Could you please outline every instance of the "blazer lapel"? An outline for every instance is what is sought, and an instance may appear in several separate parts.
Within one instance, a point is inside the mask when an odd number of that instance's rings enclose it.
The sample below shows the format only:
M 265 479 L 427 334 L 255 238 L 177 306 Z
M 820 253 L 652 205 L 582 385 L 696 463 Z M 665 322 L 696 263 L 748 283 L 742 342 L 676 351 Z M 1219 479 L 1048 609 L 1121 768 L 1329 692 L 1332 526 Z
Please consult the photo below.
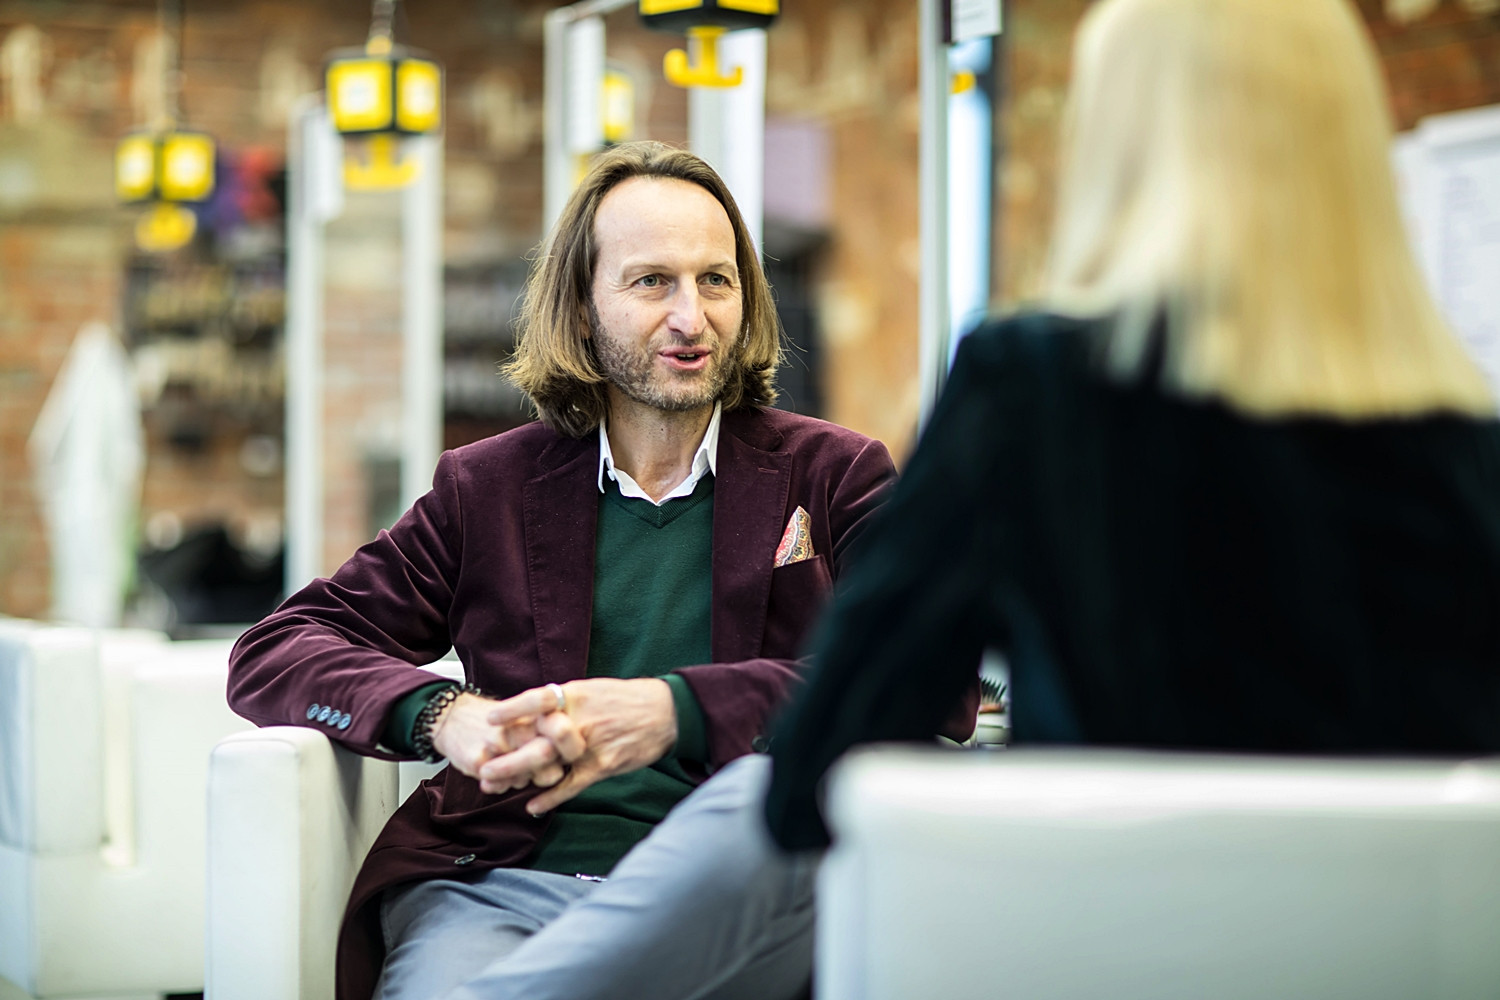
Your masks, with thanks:
M 780 440 L 755 442 L 760 425 L 753 412 L 726 414 L 718 446 L 713 522 L 711 650 L 714 662 L 730 662 L 759 656 L 765 628 L 775 551 L 783 531 L 791 478 L 792 455 L 773 450 Z
M 577 454 L 563 454 L 556 466 L 528 481 L 523 488 L 523 511 L 527 560 L 527 574 L 543 682 L 560 682 L 585 676 L 591 620 L 598 499 L 598 447 L 596 437 L 591 444 L 576 441 Z

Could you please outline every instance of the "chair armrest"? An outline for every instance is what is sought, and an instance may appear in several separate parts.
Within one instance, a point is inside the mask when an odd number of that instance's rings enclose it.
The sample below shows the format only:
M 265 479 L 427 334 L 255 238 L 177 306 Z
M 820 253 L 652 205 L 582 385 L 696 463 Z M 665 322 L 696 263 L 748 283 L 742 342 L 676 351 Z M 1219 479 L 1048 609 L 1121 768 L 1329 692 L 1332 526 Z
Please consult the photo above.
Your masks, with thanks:
M 1260 1000 L 1267 997 L 1494 998 L 1500 991 L 1500 759 L 1266 756 L 1098 749 L 1018 749 L 985 753 L 869 747 L 850 754 L 829 773 L 825 811 L 835 840 L 819 874 L 815 994 L 822 1000 L 900 1000 L 917 995 L 969 1000 L 1005 995 L 1041 1000 L 1105 997 L 1115 1000 Z
M 207 996 L 215 1000 L 325 1000 L 334 993 L 334 955 L 339 927 L 353 880 L 369 847 L 397 805 L 397 764 L 344 751 L 313 728 L 282 726 L 235 734 L 218 743 L 210 760 L 208 790 Z
M 101 708 L 98 643 L 93 630 L 0 619 L 0 843 L 27 852 L 56 853 L 96 850 L 102 835 L 103 819 Z

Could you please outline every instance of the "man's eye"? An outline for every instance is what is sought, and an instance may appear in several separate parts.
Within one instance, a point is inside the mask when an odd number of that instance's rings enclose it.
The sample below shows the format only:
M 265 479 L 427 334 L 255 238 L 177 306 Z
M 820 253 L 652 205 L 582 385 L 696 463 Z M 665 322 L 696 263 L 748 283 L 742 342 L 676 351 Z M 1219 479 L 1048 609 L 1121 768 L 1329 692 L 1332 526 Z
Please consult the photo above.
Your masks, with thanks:
M 712 286 L 724 286 L 729 284 L 729 279 L 724 275 L 716 273 L 709 273 L 705 278 L 706 283 Z
M 643 276 L 638 280 L 638 284 L 644 287 L 656 287 L 660 285 L 661 279 L 660 275 L 651 274 Z

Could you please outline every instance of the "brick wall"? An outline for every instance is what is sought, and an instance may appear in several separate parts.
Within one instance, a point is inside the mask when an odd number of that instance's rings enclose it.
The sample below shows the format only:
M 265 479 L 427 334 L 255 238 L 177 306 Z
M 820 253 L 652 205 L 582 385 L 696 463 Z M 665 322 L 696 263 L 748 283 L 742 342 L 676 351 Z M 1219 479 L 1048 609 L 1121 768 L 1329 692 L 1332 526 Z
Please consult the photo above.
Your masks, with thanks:
M 1088 6 L 1088 0 L 1007 0 L 999 119 L 996 126 L 1004 153 L 996 178 L 997 230 L 994 243 L 992 288 L 998 301 L 1009 307 L 1036 295 L 1046 254 L 1046 238 L 1055 196 L 1055 161 L 1058 131 L 1065 98 L 1074 28 Z
M 1490 0 L 1420 0 L 1414 3 L 1397 0 L 1359 0 L 1359 5 L 1380 54 L 1392 95 L 1392 107 L 1398 130 L 1408 130 L 1426 115 L 1500 103 L 1500 5 Z
M 767 113 L 820 122 L 829 135 L 829 240 L 814 295 L 821 322 L 825 417 L 885 441 L 898 456 L 905 455 L 913 436 L 917 417 L 919 230 L 919 96 L 916 4 L 901 0 L 872 0 L 866 3 L 821 4 L 791 3 L 769 36 Z
M 1007 0 L 1005 101 L 998 126 L 1004 137 L 1006 160 L 997 184 L 1000 213 L 993 285 L 1003 306 L 1012 307 L 1038 295 L 1053 200 L 1056 139 L 1068 73 L 1072 32 L 1089 0 Z M 1500 5 L 1491 0 L 1358 0 L 1357 6 L 1376 45 L 1386 75 L 1397 130 L 1411 129 L 1422 116 L 1500 103 Z
M 112 144 L 153 105 L 147 65 L 156 22 L 154 0 L 60 4 L 46 0 L 0 3 L 0 613 L 38 615 L 47 607 L 46 549 L 24 443 L 72 337 L 84 322 L 99 318 L 118 326 L 132 214 L 114 207 L 108 190 Z M 824 415 L 883 439 L 902 455 L 910 442 L 916 416 L 918 253 L 918 110 L 916 5 L 910 0 L 790 2 L 769 43 L 768 119 L 808 124 L 826 136 L 826 232 L 810 288 L 822 329 Z M 541 206 L 542 24 L 546 1 L 425 0 L 403 6 L 400 37 L 439 56 L 447 72 L 446 257 L 460 268 L 516 259 L 538 242 Z M 371 463 L 389 453 L 398 421 L 398 302 L 388 280 L 398 247 L 389 210 L 351 202 L 351 212 L 329 230 L 329 396 L 327 565 L 337 563 L 369 534 Z M 187 6 L 183 107 L 190 122 L 217 135 L 229 151 L 256 149 L 281 156 L 289 100 L 316 85 L 322 57 L 333 48 L 360 44 L 369 23 L 367 0 L 220 0 Z M 1006 156 L 996 179 L 995 298 L 1012 305 L 1036 293 L 1053 194 L 1052 161 L 1074 27 L 1088 0 L 1007 0 L 998 142 Z M 1492 0 L 1359 0 L 1391 80 L 1396 117 L 1403 128 L 1429 113 L 1500 102 L 1500 14 Z M 153 425 L 142 521 L 164 514 L 253 526 L 281 516 L 280 470 L 250 473 L 240 455 L 256 428 L 226 424 L 205 452 L 169 447 L 166 427 Z M 643 32 L 628 10 L 608 18 L 611 57 L 634 67 L 643 83 L 639 134 L 680 142 L 685 139 L 686 95 L 659 79 L 661 53 L 681 40 Z M 4 45 L 26 26 L 43 34 L 36 94 L 18 93 Z M 477 424 L 449 427 L 449 445 L 485 430 Z M 21 106 L 40 95 L 42 112 Z
M 47 565 L 48 549 L 26 447 L 28 436 L 74 335 L 84 323 L 98 319 L 111 320 L 118 297 L 120 275 L 109 252 L 115 235 L 107 225 L 80 221 L 65 225 L 32 221 L 0 224 L 0 612 L 25 616 L 41 615 L 49 605 L 49 576 L 37 570 Z
M 0 614 L 43 616 L 48 608 L 47 548 L 24 444 L 74 335 L 85 321 L 101 319 L 120 331 L 134 212 L 115 207 L 110 187 L 114 141 L 161 106 L 160 74 L 147 73 L 157 32 L 155 0 L 67 4 L 19 0 L 0 5 Z M 472 0 L 435 0 L 403 9 L 397 37 L 440 54 L 447 73 L 447 251 L 451 261 L 488 260 L 521 254 L 536 242 L 540 215 L 541 21 L 547 2 L 488 4 Z M 329 396 L 327 566 L 335 566 L 369 535 L 369 459 L 384 455 L 398 423 L 399 300 L 390 278 L 398 249 L 394 217 L 352 202 L 351 212 L 330 229 L 328 307 Z M 278 161 L 284 154 L 287 110 L 293 97 L 318 87 L 322 59 L 331 49 L 363 43 L 371 8 L 366 0 L 328 0 L 315 4 L 267 0 L 220 0 L 188 6 L 182 49 L 185 75 L 181 106 L 187 122 L 216 136 L 226 154 L 258 149 Z M 236 535 L 260 535 L 282 515 L 282 473 L 242 461 L 248 438 L 280 434 L 279 417 L 214 420 L 187 446 L 170 397 L 146 413 L 149 455 L 142 501 L 142 525 L 226 523 Z
M 46 565 L 48 550 L 26 448 L 27 438 L 75 334 L 86 321 L 116 319 L 121 277 L 114 256 L 121 234 L 104 208 L 109 205 L 108 142 L 101 142 L 87 124 L 94 111 L 87 104 L 67 104 L 72 116 L 0 117 L 0 612 L 34 615 L 48 607 L 48 575 L 35 569 Z M 75 49 L 61 44 L 51 53 L 54 60 L 67 58 Z M 7 86 L 4 108 L 18 99 Z
M 157 26 L 151 0 L 70 5 L 20 0 L 0 7 L 0 44 L 23 27 L 45 36 L 37 82 L 45 111 L 22 122 L 9 89 L 0 106 L 0 212 L 8 254 L 0 281 L 0 384 L 5 388 L 0 431 L 0 612 L 33 615 L 45 612 L 46 559 L 23 443 L 74 330 L 86 319 L 103 318 L 118 327 L 132 214 L 113 206 L 107 191 L 113 141 L 162 103 L 146 67 Z M 793 4 L 771 39 L 769 113 L 819 122 L 830 138 L 830 240 L 812 291 L 825 322 L 825 414 L 904 448 L 914 426 L 917 270 L 915 16 L 908 2 Z M 552 3 L 426 0 L 404 5 L 397 36 L 440 57 L 447 75 L 445 257 L 458 268 L 517 259 L 541 236 L 542 17 Z M 370 534 L 372 464 L 392 455 L 399 425 L 399 301 L 389 279 L 400 249 L 390 206 L 351 198 L 349 213 L 329 227 L 327 307 L 326 568 L 333 568 Z M 361 43 L 370 10 L 365 0 L 305 4 L 267 0 L 189 4 L 183 39 L 185 119 L 219 138 L 226 152 L 255 149 L 282 156 L 287 108 L 296 95 L 316 87 L 322 57 L 333 48 Z M 281 471 L 250 473 L 240 458 L 248 439 L 281 428 L 219 421 L 199 447 L 183 448 L 169 419 L 151 411 L 142 524 L 224 522 L 241 535 L 280 518 Z M 634 69 L 641 86 L 638 134 L 680 143 L 686 140 L 686 93 L 660 80 L 661 54 L 683 40 L 641 30 L 631 10 L 607 18 L 610 58 Z M 7 195 L 5 165 L 14 150 L 42 177 L 86 163 L 88 197 Z M 44 271 L 30 241 L 75 243 L 88 262 Z M 450 427 L 449 445 L 484 427 Z

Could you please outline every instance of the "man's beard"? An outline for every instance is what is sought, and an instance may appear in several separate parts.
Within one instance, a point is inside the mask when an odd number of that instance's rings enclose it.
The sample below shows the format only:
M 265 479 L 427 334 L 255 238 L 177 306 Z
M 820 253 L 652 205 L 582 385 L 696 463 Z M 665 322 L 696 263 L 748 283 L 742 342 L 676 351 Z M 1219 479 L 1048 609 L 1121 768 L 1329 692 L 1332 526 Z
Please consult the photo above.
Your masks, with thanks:
M 680 346 L 704 346 L 711 350 L 708 364 L 702 372 L 679 374 L 657 370 L 656 361 L 661 345 L 640 344 L 613 335 L 605 328 L 592 301 L 589 305 L 595 355 L 609 383 L 632 401 L 666 412 L 684 412 L 711 405 L 719 399 L 737 367 L 723 352 L 721 340 L 714 334 L 707 334 L 691 343 L 682 341 Z

